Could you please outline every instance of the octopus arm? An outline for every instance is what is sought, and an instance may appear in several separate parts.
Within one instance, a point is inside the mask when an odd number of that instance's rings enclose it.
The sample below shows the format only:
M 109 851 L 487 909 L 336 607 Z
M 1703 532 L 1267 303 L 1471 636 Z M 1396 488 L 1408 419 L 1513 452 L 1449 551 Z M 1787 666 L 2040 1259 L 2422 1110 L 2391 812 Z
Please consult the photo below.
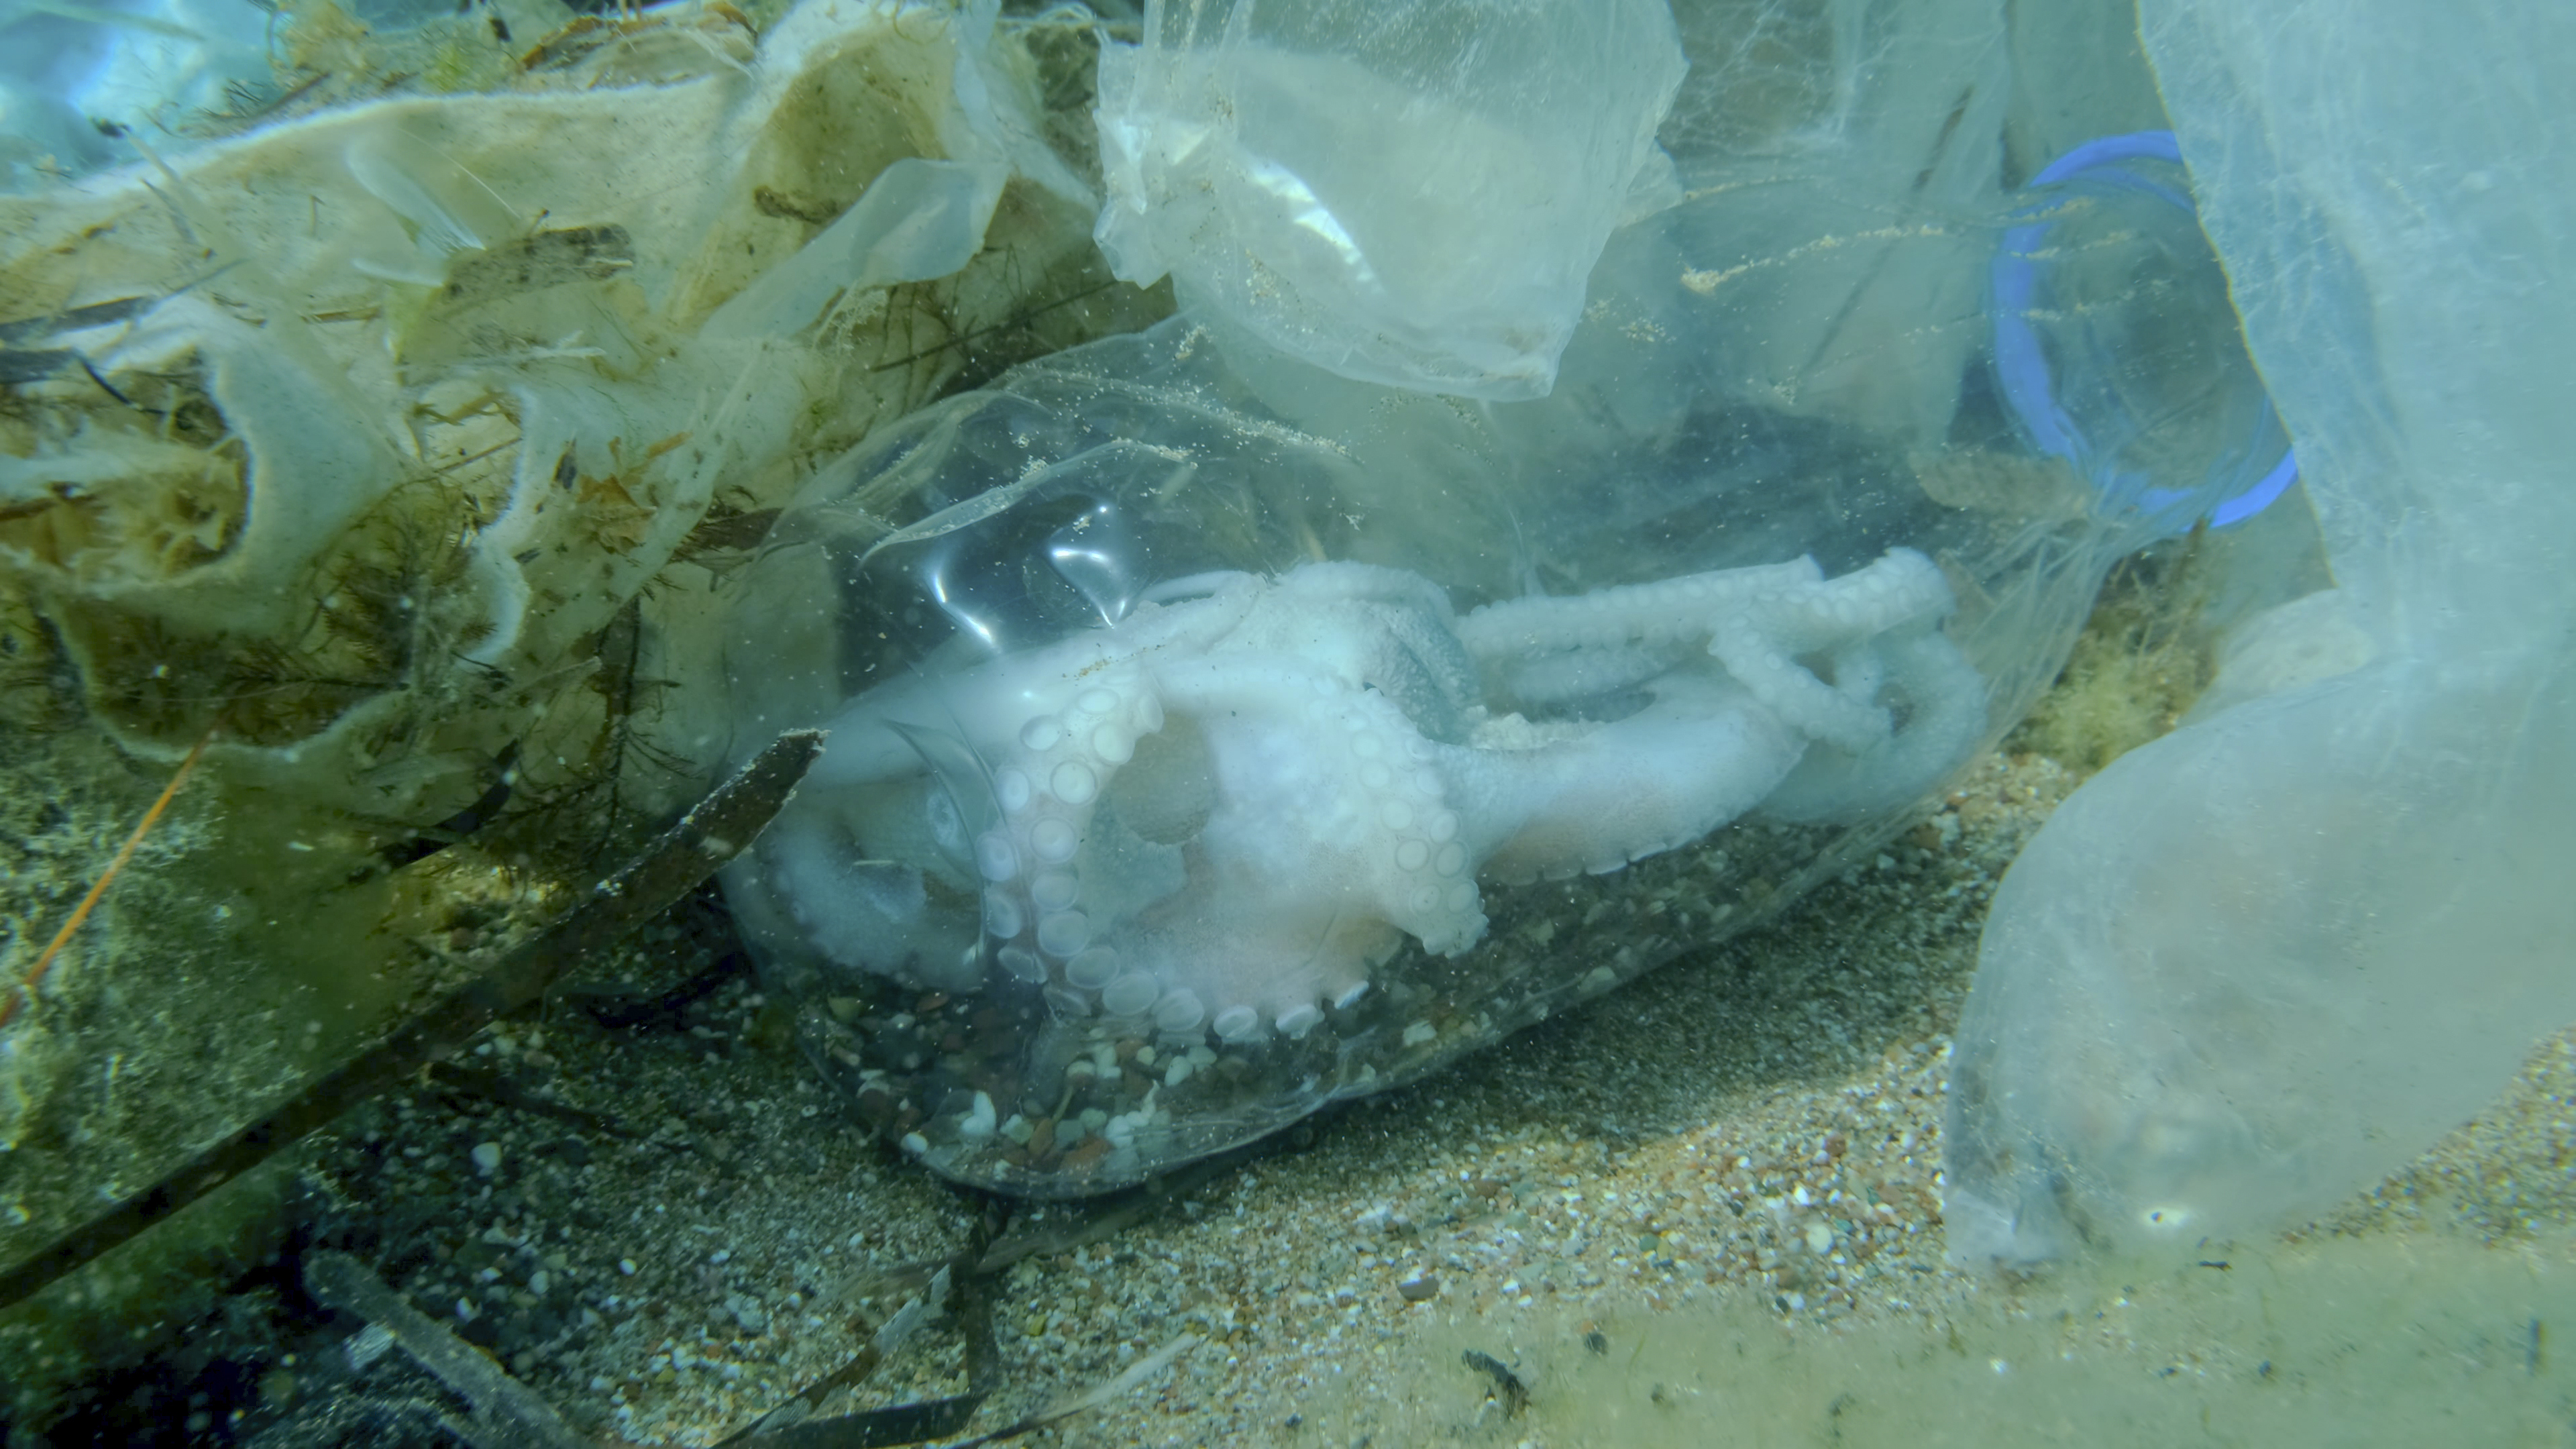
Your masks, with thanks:
M 1682 672 L 1657 680 L 1649 706 L 1620 720 L 1530 748 L 1445 749 L 1441 757 L 1464 817 L 1478 833 L 1470 852 L 1483 857 L 1485 874 L 1505 884 L 1607 871 L 1695 840 L 1753 809 L 1777 788 L 1799 762 L 1807 742 L 1739 685 L 1708 672 Z

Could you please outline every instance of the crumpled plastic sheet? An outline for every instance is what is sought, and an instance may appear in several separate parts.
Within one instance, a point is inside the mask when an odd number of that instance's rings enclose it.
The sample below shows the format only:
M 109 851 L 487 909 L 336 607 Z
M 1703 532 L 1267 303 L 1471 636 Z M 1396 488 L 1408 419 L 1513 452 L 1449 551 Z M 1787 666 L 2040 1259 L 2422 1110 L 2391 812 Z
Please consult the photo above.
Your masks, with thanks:
M 2119 187 L 2004 193 L 2005 51 L 1952 43 L 1983 11 L 1926 0 L 1848 55 L 1821 36 L 1817 64 L 1852 78 L 1794 151 L 1687 155 L 1660 210 L 1617 188 L 1568 201 L 1599 253 L 1544 399 L 1461 402 L 1449 380 L 1336 365 L 1225 299 L 1274 275 L 1260 251 L 1171 193 L 1119 188 L 1117 149 L 1137 65 L 1198 65 L 1218 92 L 1261 81 L 1175 50 L 1243 39 L 1222 7 L 1150 7 L 1148 52 L 1103 63 L 1109 244 L 1163 247 L 1189 305 L 1171 323 L 1038 361 L 888 427 L 812 478 L 733 589 L 728 685 L 739 752 L 794 726 L 828 725 L 833 743 L 790 809 L 726 878 L 731 902 L 810 1054 L 867 1118 L 936 1170 L 981 1187 L 1054 1196 L 1109 1190 L 1419 1074 L 1767 915 L 1868 848 L 2014 719 L 2054 674 L 2109 561 L 2242 493 L 2264 404 L 2186 201 L 2121 215 Z M 1359 183 L 1383 184 L 1419 159 L 1400 146 L 1334 153 Z M 1508 188 L 1471 190 L 1431 223 L 1500 229 Z M 2093 272 L 2035 258 L 2033 229 L 2117 257 Z M 1457 74 L 1407 74 L 1427 116 L 1448 117 Z M 1353 314 L 1401 331 L 1397 299 L 1353 290 Z M 2019 257 L 2029 299 L 1998 308 L 1997 257 Z
M 1499 5 L 1480 0 L 1351 0 L 1283 7 L 1246 0 L 1160 0 L 1148 8 L 1142 44 L 1104 49 L 1097 117 L 1109 196 L 1097 233 L 1119 276 L 1142 285 L 1173 274 L 1184 306 L 1227 318 L 1298 359 L 1354 379 L 1497 400 L 1544 396 L 1583 307 L 1586 277 L 1622 215 L 1677 200 L 1671 165 L 1653 139 L 1685 66 L 1666 0 L 1600 0 L 1580 6 Z
M 2207 228 L 2288 431 L 2339 587 L 2276 609 L 2240 630 L 2206 712 L 2088 781 L 2039 833 L 1999 890 L 1959 1033 L 1947 1138 L 1949 1248 L 1960 1261 L 2029 1261 L 2088 1251 L 2187 1258 L 2209 1241 L 2291 1225 L 2397 1169 L 2491 1098 L 2538 1036 L 2576 1018 L 2568 864 L 2576 858 L 2576 686 L 2571 686 L 2568 464 L 2576 435 L 2557 383 L 2576 363 L 2562 238 L 2576 225 L 2564 94 L 2546 81 L 2576 61 L 2576 17 L 2548 3 L 2459 10 L 2387 0 L 2328 13 L 2285 4 L 2151 0 L 2140 20 Z

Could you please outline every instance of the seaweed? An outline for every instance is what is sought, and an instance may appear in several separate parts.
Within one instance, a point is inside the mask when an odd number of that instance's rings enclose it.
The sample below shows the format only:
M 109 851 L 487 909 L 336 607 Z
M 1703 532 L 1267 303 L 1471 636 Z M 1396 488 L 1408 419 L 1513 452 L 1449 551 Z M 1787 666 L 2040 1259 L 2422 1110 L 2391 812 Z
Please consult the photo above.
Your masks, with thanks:
M 356 1105 L 460 1047 L 491 1022 L 533 1003 L 574 964 L 619 939 L 684 896 L 755 837 L 787 799 L 822 747 L 820 731 L 791 731 L 782 736 L 619 871 L 596 884 L 585 901 L 339 1070 L 320 1076 L 277 1109 L 191 1157 L 161 1180 L 0 1274 L 0 1308 L 16 1303 L 135 1237 Z

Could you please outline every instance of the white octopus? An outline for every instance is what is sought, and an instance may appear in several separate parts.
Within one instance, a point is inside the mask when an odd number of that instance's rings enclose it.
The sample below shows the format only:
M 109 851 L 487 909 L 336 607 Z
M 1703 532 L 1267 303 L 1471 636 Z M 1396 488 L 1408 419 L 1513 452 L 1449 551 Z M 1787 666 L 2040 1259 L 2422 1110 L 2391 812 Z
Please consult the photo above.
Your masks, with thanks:
M 854 699 L 833 723 L 828 748 L 735 881 L 746 920 L 773 945 L 945 990 L 1023 983 L 1061 1015 L 1126 1017 L 1170 1035 L 1305 1036 L 1331 1007 L 1349 1008 L 1408 935 L 1433 954 L 1462 954 L 1487 931 L 1479 878 L 1503 884 L 1608 870 L 1694 840 L 1757 807 L 1778 819 L 1842 819 L 1906 803 L 1966 755 L 1985 727 L 1983 682 L 1937 626 L 1954 604 L 1938 568 L 1902 548 L 1830 581 L 1811 561 L 1706 573 L 1568 598 L 1520 598 L 1457 616 L 1438 587 L 1410 572 L 1350 563 L 1309 564 L 1275 578 L 1225 572 L 1166 583 L 1119 623 L 953 674 L 887 685 Z

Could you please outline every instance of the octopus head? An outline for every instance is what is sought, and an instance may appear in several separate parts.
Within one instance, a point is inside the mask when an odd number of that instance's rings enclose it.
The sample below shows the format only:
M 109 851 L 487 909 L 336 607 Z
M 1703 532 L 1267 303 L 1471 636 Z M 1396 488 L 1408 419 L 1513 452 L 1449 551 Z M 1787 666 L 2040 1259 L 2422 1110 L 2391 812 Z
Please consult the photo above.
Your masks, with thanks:
M 1303 1036 L 1332 1004 L 1349 1005 L 1409 935 L 1434 951 L 1463 951 L 1485 928 L 1471 860 L 1435 754 L 1461 734 L 1474 707 L 1476 669 L 1455 636 L 1446 597 L 1415 575 L 1355 565 L 1311 565 L 1272 581 L 1245 574 L 1202 575 L 1163 586 L 1119 624 L 942 678 L 911 681 L 860 696 L 835 720 L 832 747 L 760 851 L 768 886 L 805 941 L 839 963 L 956 990 L 1007 978 L 1039 993 L 1057 1015 L 1143 1017 L 1164 1032 Z

